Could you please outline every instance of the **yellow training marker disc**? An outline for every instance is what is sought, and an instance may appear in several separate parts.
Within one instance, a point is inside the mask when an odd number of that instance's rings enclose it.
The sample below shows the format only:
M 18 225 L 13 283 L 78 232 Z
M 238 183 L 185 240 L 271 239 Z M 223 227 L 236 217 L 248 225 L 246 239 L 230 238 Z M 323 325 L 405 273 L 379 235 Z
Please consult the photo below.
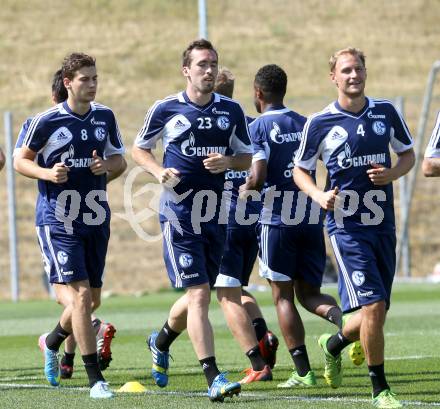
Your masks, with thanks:
M 140 383 L 136 381 L 131 381 L 126 383 L 117 391 L 119 392 L 132 393 L 138 393 L 146 391 L 146 388 Z

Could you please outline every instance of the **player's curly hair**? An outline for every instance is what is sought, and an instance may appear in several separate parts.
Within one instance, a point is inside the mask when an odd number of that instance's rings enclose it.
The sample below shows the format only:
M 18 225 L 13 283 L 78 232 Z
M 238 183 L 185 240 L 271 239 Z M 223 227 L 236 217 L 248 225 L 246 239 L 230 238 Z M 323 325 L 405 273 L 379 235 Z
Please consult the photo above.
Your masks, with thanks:
M 216 55 L 218 59 L 218 54 L 216 50 L 213 46 L 211 42 L 205 39 L 197 39 L 199 40 L 192 41 L 185 50 L 182 55 L 182 66 L 185 67 L 190 67 L 192 59 L 191 56 L 191 51 L 194 49 L 203 49 L 212 50 Z
M 282 98 L 285 96 L 287 87 L 287 75 L 283 69 L 275 64 L 270 64 L 262 67 L 258 70 L 255 76 L 254 83 L 257 86 L 262 90 L 266 97 L 270 99 L 274 97 L 278 98 Z
M 60 69 L 55 72 L 53 76 L 52 87 L 52 95 L 56 103 L 64 102 L 68 98 L 68 94 L 67 90 L 64 85 L 63 81 L 62 70 Z
M 330 57 L 329 62 L 330 72 L 334 72 L 337 61 L 340 56 L 346 54 L 350 54 L 354 56 L 359 58 L 365 69 L 366 67 L 366 63 L 365 65 L 366 57 L 362 50 L 352 47 L 348 47 L 337 51 Z
M 74 52 L 76 53 L 72 53 L 64 58 L 61 69 L 63 78 L 67 78 L 71 80 L 74 78 L 75 72 L 84 67 L 92 67 L 96 66 L 95 58 L 83 53 Z

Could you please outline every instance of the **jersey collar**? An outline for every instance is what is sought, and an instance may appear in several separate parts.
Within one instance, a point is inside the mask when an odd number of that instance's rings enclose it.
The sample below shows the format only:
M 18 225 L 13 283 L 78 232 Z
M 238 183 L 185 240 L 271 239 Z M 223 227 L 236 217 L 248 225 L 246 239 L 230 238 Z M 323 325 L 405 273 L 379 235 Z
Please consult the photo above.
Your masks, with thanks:
M 330 109 L 333 114 L 338 113 L 357 119 L 363 116 L 369 109 L 374 107 L 375 105 L 373 100 L 367 97 L 364 98 L 366 98 L 366 102 L 363 108 L 360 112 L 356 113 L 350 112 L 343 109 L 339 104 L 337 100 L 331 104 Z
M 60 109 L 60 113 L 62 113 L 67 114 L 76 118 L 82 121 L 86 120 L 91 113 L 91 112 L 95 110 L 95 108 L 93 104 L 91 102 L 89 111 L 85 114 L 84 115 L 80 115 L 76 113 L 71 110 L 67 103 L 67 101 L 65 101 L 60 104 L 59 103 Z
M 275 105 L 268 107 L 265 112 L 260 115 L 261 116 L 271 115 L 276 114 L 284 114 L 291 111 L 288 107 L 287 109 L 284 105 Z
M 178 93 L 177 98 L 178 96 L 178 102 L 187 104 L 200 111 L 204 111 L 212 105 L 212 104 L 220 102 L 220 97 L 217 93 L 213 93 L 211 100 L 205 105 L 204 106 L 200 106 L 192 102 L 185 91 L 181 91 L 183 92 Z

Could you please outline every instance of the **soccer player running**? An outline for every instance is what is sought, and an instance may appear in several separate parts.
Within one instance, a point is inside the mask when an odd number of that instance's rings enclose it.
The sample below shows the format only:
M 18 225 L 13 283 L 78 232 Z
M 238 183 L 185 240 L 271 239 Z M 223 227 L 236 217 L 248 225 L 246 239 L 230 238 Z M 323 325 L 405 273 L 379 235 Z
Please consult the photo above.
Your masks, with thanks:
M 431 135 L 429 142 L 425 151 L 424 158 L 422 165 L 422 170 L 425 177 L 436 177 L 440 176 L 440 111 L 437 115 L 436 122 Z
M 243 202 L 238 200 L 240 185 L 244 184 L 249 171 L 242 171 L 226 170 L 226 180 L 230 186 L 230 206 L 225 248 L 215 286 L 217 291 L 217 296 L 232 334 L 239 343 L 251 362 L 251 368 L 245 369 L 246 376 L 239 382 L 243 384 L 258 381 L 272 380 L 271 368 L 275 365 L 278 340 L 274 334 L 268 330 L 266 322 L 254 297 L 241 288 L 248 284 L 258 251 L 258 244 L 256 226 L 261 208 L 261 200 Z M 213 91 L 232 99 L 234 84 L 234 78 L 231 72 L 224 67 L 219 70 Z M 255 220 L 246 220 L 251 213 Z M 247 118 L 249 124 L 253 118 Z
M 101 370 L 105 370 L 109 365 L 112 359 L 111 348 L 111 342 L 114 336 L 116 330 L 112 324 L 104 322 L 92 314 L 92 324 L 96 334 L 98 361 Z M 73 374 L 76 343 L 73 334 L 66 338 L 64 345 L 64 353 L 60 363 L 60 379 L 70 379 Z M 54 73 L 51 89 L 52 95 L 52 101 L 55 105 L 66 101 L 68 97 L 68 92 L 64 85 L 62 71 L 61 68 Z M 65 307 L 72 302 L 68 288 L 64 283 L 60 284 L 54 283 L 52 284 L 55 294 L 57 303 Z M 23 123 L 15 145 L 14 156 L 22 146 L 25 137 L 33 117 L 30 117 Z M 123 166 L 115 171 L 107 172 L 107 183 L 121 175 L 125 170 L 127 165 L 124 159 Z M 39 339 L 39 347 L 44 352 L 45 339 L 48 334 L 43 334 Z M 99 307 L 100 299 L 92 299 L 92 310 L 94 311 Z
M 311 369 L 305 343 L 305 332 L 301 318 L 294 302 L 295 296 L 310 311 L 334 323 L 342 324 L 342 313 L 333 297 L 320 292 L 326 257 L 321 213 L 318 207 L 313 205 L 292 181 L 292 158 L 299 147 L 303 128 L 306 118 L 286 107 L 283 102 L 287 86 L 287 76 L 283 69 L 272 63 L 259 69 L 255 76 L 254 85 L 254 100 L 256 108 L 262 115 L 250 124 L 251 139 L 256 145 L 250 177 L 240 189 L 243 195 L 250 190 L 259 190 L 264 186 L 264 199 L 259 224 L 259 247 L 260 275 L 269 281 L 281 331 L 294 364 L 295 368 L 287 381 L 277 385 L 281 388 L 316 385 L 315 375 Z
M 45 375 L 51 385 L 58 386 L 60 377 L 58 351 L 62 342 L 73 333 L 79 346 L 90 384 L 90 398 L 111 398 L 113 394 L 106 383 L 99 367 L 95 334 L 91 320 L 92 304 L 99 305 L 105 259 L 110 231 L 110 212 L 106 194 L 107 174 L 118 174 L 126 166 L 123 157 L 124 149 L 114 114 L 109 108 L 94 102 L 97 89 L 97 72 L 94 58 L 82 53 L 73 53 L 64 59 L 62 67 L 63 82 L 68 92 L 67 100 L 46 111 L 35 116 L 29 126 L 21 148 L 15 153 L 14 166 L 17 171 L 28 177 L 38 179 L 39 195 L 37 201 L 36 217 L 37 233 L 46 269 L 50 273 L 50 283 L 64 283 L 69 294 L 71 301 L 65 308 L 56 327 L 47 336 L 44 343 Z
M 252 151 L 244 113 L 239 104 L 212 92 L 218 70 L 218 54 L 209 41 L 203 39 L 192 42 L 183 53 L 182 71 L 187 83 L 185 91 L 156 102 L 146 115 L 145 122 L 137 137 L 132 153 L 134 160 L 164 185 L 160 215 L 161 226 L 163 231 L 164 259 L 170 280 L 174 288 L 185 288 L 185 295 L 178 299 L 171 308 L 168 319 L 159 333 L 153 332 L 148 340 L 153 359 L 152 375 L 157 385 L 163 387 L 167 385 L 168 379 L 167 371 L 170 345 L 183 330 L 187 329 L 195 351 L 208 383 L 208 396 L 213 401 L 223 401 L 224 397 L 239 393 L 241 386 L 238 382 L 229 382 L 217 367 L 214 351 L 213 331 L 208 317 L 210 290 L 216 280 L 225 242 L 226 221 L 219 224 L 219 211 L 226 169 L 245 170 L 250 167 Z M 152 151 L 159 139 L 163 140 L 164 152 L 163 165 L 156 161 Z
M 342 331 L 335 335 L 325 334 L 318 339 L 325 356 L 325 378 L 328 384 L 336 389 L 342 382 L 341 352 L 348 344 L 360 338 L 366 357 L 373 389 L 372 400 L 373 405 L 380 408 L 398 408 L 402 406 L 391 391 L 386 379 L 384 369 L 384 323 L 390 304 L 391 289 L 396 267 L 395 252 L 396 240 L 392 182 L 408 172 L 414 164 L 413 141 L 405 123 L 390 101 L 365 97 L 364 90 L 367 75 L 363 51 L 353 48 L 346 48 L 336 52 L 330 59 L 330 78 L 337 88 L 338 99 L 320 112 L 311 116 L 305 126 L 301 145 L 295 159 L 294 179 L 298 186 L 323 208 L 327 211 L 327 228 L 339 268 L 339 293 L 344 312 L 361 310 L 349 319 Z M 317 160 L 321 156 L 329 174 L 331 187 L 325 192 L 319 189 L 310 175 L 315 169 Z M 392 166 L 389 145 L 397 155 L 397 162 Z

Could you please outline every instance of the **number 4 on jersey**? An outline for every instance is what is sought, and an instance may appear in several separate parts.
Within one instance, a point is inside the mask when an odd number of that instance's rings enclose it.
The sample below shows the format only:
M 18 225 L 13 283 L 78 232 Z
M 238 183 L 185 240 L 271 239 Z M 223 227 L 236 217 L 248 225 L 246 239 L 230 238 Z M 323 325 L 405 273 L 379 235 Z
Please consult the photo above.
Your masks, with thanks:
M 359 135 L 363 136 L 365 135 L 365 131 L 363 127 L 363 124 L 359 124 L 357 128 L 357 132 L 355 132 Z

